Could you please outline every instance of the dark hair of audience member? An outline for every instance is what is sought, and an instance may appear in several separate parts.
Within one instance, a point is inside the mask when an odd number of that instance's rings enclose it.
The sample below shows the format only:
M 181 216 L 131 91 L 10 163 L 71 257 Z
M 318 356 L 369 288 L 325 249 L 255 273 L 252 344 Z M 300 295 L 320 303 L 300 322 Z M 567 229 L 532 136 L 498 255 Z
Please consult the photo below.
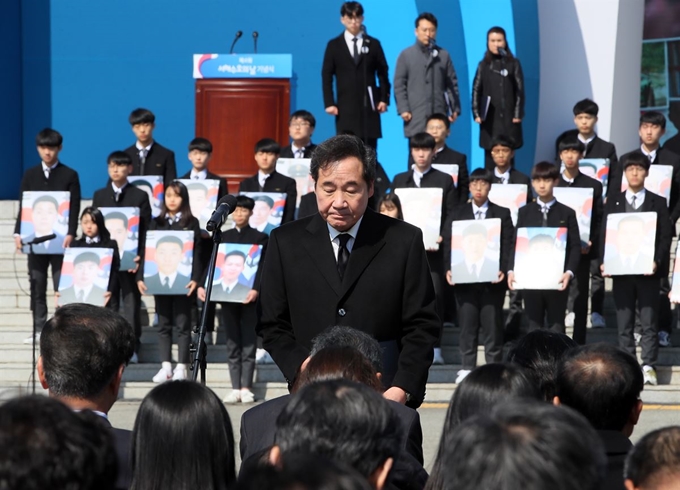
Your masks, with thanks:
M 302 388 L 291 399 L 277 418 L 275 440 L 272 456 L 275 451 L 283 457 L 292 453 L 314 454 L 347 464 L 370 480 L 384 467 L 388 459 L 398 457 L 400 442 L 399 420 L 387 401 L 374 389 L 362 384 L 343 379 L 337 379 L 312 383 Z
M 567 407 L 557 407 L 546 403 L 514 400 L 499 405 L 489 414 L 472 417 L 456 428 L 448 446 L 443 450 L 441 485 L 429 488 L 444 490 L 514 489 L 531 490 L 598 490 L 605 476 L 607 461 L 602 442 L 597 433 L 581 415 Z
M 680 480 L 680 426 L 670 426 L 653 431 L 642 437 L 629 453 L 626 459 L 624 471 L 624 477 L 627 489 L 640 488 L 647 490 L 661 490 L 671 483 Z
M 499 404 L 515 398 L 540 399 L 540 393 L 520 367 L 509 364 L 495 363 L 481 366 L 473 370 L 457 388 L 452 397 L 446 416 L 438 451 L 426 489 L 432 489 L 441 488 L 442 480 L 442 465 L 446 464 L 443 458 L 443 454 L 451 442 L 455 429 L 468 419 L 476 415 L 488 414 Z
M 579 347 L 567 353 L 561 361 L 555 377 L 556 393 L 561 403 L 572 408 L 585 416 L 596 430 L 605 430 L 622 431 L 630 421 L 632 411 L 640 401 L 640 397 L 644 384 L 643 374 L 635 357 L 621 349 L 610 344 L 598 343 Z M 629 428 L 631 434 L 634 423 Z
M 280 468 L 269 465 L 248 467 L 239 474 L 239 481 L 234 490 L 372 490 L 366 478 L 350 467 L 340 462 L 310 454 L 289 454 L 282 457 Z
M 366 385 L 381 393 L 383 388 L 377 373 L 370 361 L 358 350 L 352 347 L 342 346 L 340 347 L 327 347 L 314 354 L 305 368 L 296 379 L 291 391 L 295 393 L 305 386 L 315 382 L 339 379 L 345 379 Z
M 396 193 L 391 192 L 381 197 L 377 204 L 376 209 L 380 212 L 383 205 L 388 209 L 396 208 L 397 212 L 397 219 L 404 220 L 401 202 L 399 198 Z
M 192 381 L 170 381 L 157 386 L 145 397 L 140 406 L 133 430 L 131 455 L 133 475 L 131 490 L 143 490 L 165 488 L 176 490 L 201 489 L 224 490 L 235 482 L 234 438 L 231 423 L 225 407 L 213 391 L 203 385 Z
M 323 331 L 313 338 L 310 356 L 314 356 L 318 352 L 327 347 L 352 347 L 356 349 L 368 359 L 372 364 L 376 372 L 382 372 L 382 351 L 379 343 L 375 338 L 368 334 L 359 330 L 345 326 L 333 326 Z
M 338 162 L 352 157 L 357 159 L 362 163 L 363 169 L 363 179 L 369 185 L 375 181 L 377 164 L 375 151 L 370 147 L 365 145 L 358 136 L 342 134 L 330 138 L 319 144 L 313 152 L 310 167 L 310 172 L 315 183 L 318 182 L 320 170 L 325 170 L 329 168 L 337 166 Z
M 50 392 L 53 396 L 83 399 L 93 398 L 102 393 L 123 366 L 127 364 L 134 351 L 135 337 L 132 327 L 122 316 L 108 309 L 86 304 L 76 303 L 63 306 L 57 309 L 53 317 L 45 323 L 40 340 L 40 361 Z
M 521 338 L 513 349 L 508 354 L 507 361 L 524 368 L 526 374 L 539 390 L 544 400 L 551 404 L 555 395 L 555 378 L 559 363 L 565 353 L 570 349 L 579 346 L 576 342 L 566 335 L 545 330 L 534 330 Z
M 101 417 L 88 411 L 76 413 L 58 401 L 44 396 L 35 395 L 9 400 L 0 407 L 0 489 L 44 489 L 99 490 L 113 489 L 116 480 L 117 464 L 112 434 Z

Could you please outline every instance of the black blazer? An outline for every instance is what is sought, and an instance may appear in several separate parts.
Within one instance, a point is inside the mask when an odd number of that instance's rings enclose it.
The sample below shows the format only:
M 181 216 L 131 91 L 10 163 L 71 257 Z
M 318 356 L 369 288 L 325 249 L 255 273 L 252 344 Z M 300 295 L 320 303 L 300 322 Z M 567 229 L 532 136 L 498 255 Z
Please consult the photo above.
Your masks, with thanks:
M 298 211 L 298 220 L 318 213 L 318 206 L 315 193 L 311 192 L 302 196 L 300 203 Z
M 46 179 L 41 164 L 31 167 L 25 171 L 20 186 L 20 196 L 26 191 L 70 191 L 70 207 L 69 212 L 68 235 L 75 237 L 79 221 L 81 201 L 81 191 L 78 173 L 74 170 L 60 162 L 51 170 L 49 179 Z M 20 207 L 15 225 L 14 234 L 20 234 L 21 220 L 21 209 Z
M 296 158 L 292 150 L 292 144 L 282 148 L 279 157 L 282 158 Z M 310 142 L 310 144 L 304 148 L 304 158 L 311 158 L 313 150 L 318 146 Z
M 467 166 L 467 158 L 465 154 L 456 151 L 445 145 L 442 150 L 434 155 L 432 163 L 451 164 L 457 164 L 459 168 L 458 179 L 458 184 L 455 189 L 456 197 L 456 204 L 463 204 L 469 199 L 469 174 Z M 409 153 L 408 168 L 409 172 L 414 162 L 413 157 Z
M 400 387 L 412 395 L 416 406 L 422 402 L 434 345 L 441 332 L 441 321 L 436 313 L 434 289 L 423 245 L 422 233 L 418 228 L 367 209 L 360 225 L 343 280 L 339 276 L 327 225 L 319 213 L 272 231 L 265 260 L 258 306 L 260 319 L 256 332 L 263 337 L 263 346 L 271 355 L 289 382 L 294 379 L 300 366 L 309 354 L 312 339 L 327 327 L 339 324 L 352 326 L 373 336 L 379 341 L 397 341 L 400 346 L 398 364 L 392 385 Z
M 668 206 L 671 221 L 674 225 L 680 217 L 680 155 L 662 147 L 657 150 L 655 160 L 650 164 L 655 165 L 671 165 L 673 169 L 672 178 L 670 200 Z M 622 164 L 617 166 L 615 172 L 610 168 L 608 189 L 609 189 L 608 195 L 615 195 L 620 192 L 623 175 Z M 632 151 L 621 157 L 621 162 L 624 162 Z
M 207 170 L 206 179 L 211 180 L 219 180 L 218 197 L 218 201 L 224 196 L 228 194 L 228 184 L 226 178 L 220 176 Z M 187 172 L 187 173 L 180 177 L 180 179 L 191 179 L 191 171 Z
M 178 222 L 173 222 L 171 226 L 164 216 L 159 216 L 150 222 L 149 230 L 160 230 L 165 231 L 169 230 L 186 231 L 193 231 L 194 235 L 194 242 L 191 278 L 186 279 L 200 282 L 203 271 L 203 265 L 202 248 L 200 245 L 200 226 L 197 218 L 192 217 L 187 225 L 182 225 Z M 146 279 L 143 276 L 143 267 L 141 264 L 137 272 L 137 280 L 152 281 L 157 278 L 156 275 Z M 177 286 L 180 281 L 180 273 L 173 286 Z M 185 295 L 188 291 L 183 287 L 187 283 L 183 283 L 182 290 Z
M 106 248 L 113 249 L 113 255 L 110 272 L 108 291 L 113 292 L 119 290 L 119 285 L 118 272 L 120 268 L 120 259 L 117 242 L 112 239 L 105 241 L 102 240 L 98 243 L 87 244 L 85 236 L 71 242 L 71 248 Z
M 433 168 L 425 174 L 421 180 L 420 184 L 420 188 L 439 188 L 443 189 L 442 202 L 440 233 L 443 237 L 444 224 L 453 211 L 457 203 L 458 197 L 451 176 Z M 417 187 L 413 178 L 413 170 L 395 175 L 392 184 L 392 190 L 403 188 L 415 188 Z
M 140 175 L 159 175 L 163 177 L 165 187 L 177 177 L 175 157 L 174 152 L 166 148 L 154 141 L 147 155 L 144 170 L 144 174 L 140 173 L 140 165 L 139 150 L 135 144 L 124 150 L 132 159 L 133 171 L 131 175 L 135 176 Z
M 509 173 L 509 177 L 508 184 L 523 184 L 527 186 L 527 204 L 533 201 L 531 180 L 528 176 L 521 172 L 511 167 Z M 493 183 L 502 184 L 502 179 L 496 176 L 492 169 L 492 177 Z
M 423 489 L 427 479 L 427 474 L 423 467 L 422 436 L 422 429 L 419 415 L 417 411 L 393 401 L 389 401 L 390 406 L 398 417 L 400 422 L 402 435 L 399 454 L 390 473 L 390 481 L 397 489 Z M 241 419 L 240 432 L 240 453 L 242 461 L 242 469 L 253 462 L 250 458 L 257 460 L 259 455 L 273 447 L 276 430 L 276 422 L 277 418 L 291 398 L 291 395 L 285 395 L 264 402 L 244 412 Z
M 116 428 L 112 427 L 107 417 L 102 417 L 104 424 L 108 427 L 112 434 L 115 447 L 118 468 L 116 481 L 114 487 L 117 490 L 127 490 L 130 486 L 132 478 L 131 460 L 130 453 L 132 445 L 132 432 L 128 430 Z
M 641 212 L 657 212 L 657 224 L 656 231 L 654 260 L 657 266 L 657 270 L 654 276 L 663 277 L 667 276 L 669 271 L 670 253 L 670 249 L 673 233 L 673 228 L 666 205 L 666 199 L 649 191 L 645 191 L 645 198 L 641 208 Z M 620 192 L 608 196 L 603 215 L 602 221 L 600 241 L 600 265 L 603 261 L 607 219 L 609 214 L 626 212 L 625 206 L 626 202 L 625 192 Z
M 585 256 L 590 259 L 594 259 L 598 257 L 599 253 L 599 244 L 600 232 L 602 224 L 603 206 L 603 186 L 599 181 L 584 174 L 579 172 L 578 176 L 574 179 L 573 183 L 567 182 L 562 175 L 558 182 L 558 187 L 593 188 L 593 205 L 591 217 L 590 237 L 591 245 L 590 252 Z
M 587 144 L 584 158 L 593 159 L 605 158 L 610 160 L 610 170 L 609 179 L 611 179 L 611 168 L 619 166 L 615 146 L 611 143 L 601 139 L 596 135 L 594 139 Z M 579 132 L 577 129 L 572 129 L 564 132 L 557 138 L 555 150 L 556 150 L 556 161 L 560 162 L 559 151 L 559 143 L 566 138 L 572 139 L 577 139 Z
M 570 271 L 575 274 L 579 265 L 581 253 L 581 244 L 578 226 L 575 213 L 572 209 L 567 206 L 556 201 L 550 208 L 548 215 L 548 227 L 567 227 L 567 238 L 565 264 L 565 271 Z M 541 227 L 543 218 L 540 205 L 535 201 L 519 209 L 517 224 L 517 228 L 528 227 Z M 515 258 L 513 253 L 510 260 L 509 270 L 514 269 L 514 262 Z
M 510 210 L 490 202 L 486 214 L 486 219 L 497 218 L 501 218 L 501 233 L 500 270 L 506 275 L 511 256 L 514 255 L 515 231 L 512 221 Z M 444 255 L 445 271 L 449 270 L 451 266 L 451 231 L 453 221 L 474 220 L 475 218 L 473 211 L 472 203 L 468 203 L 464 205 L 456 207 L 444 226 L 443 245 Z
M 297 196 L 296 181 L 275 171 L 266 179 L 264 189 L 261 190 L 259 185 L 258 174 L 243 180 L 239 186 L 239 193 L 248 192 L 269 192 L 286 193 L 287 197 L 281 224 L 285 224 L 294 220 Z
M 603 490 L 621 490 L 625 488 L 623 475 L 626 458 L 633 446 L 630 440 L 622 433 L 618 431 L 608 430 L 598 430 L 597 432 L 603 443 L 608 463 L 606 476 L 604 481 L 600 487 Z
M 356 65 L 348 47 L 343 34 L 329 41 L 326 48 L 322 68 L 322 83 L 324 107 L 337 106 L 336 129 L 337 134 L 348 131 L 362 138 L 382 138 L 380 114 L 377 110 L 377 106 L 381 101 L 389 105 L 391 87 L 388 74 L 388 65 L 381 44 L 377 39 L 367 35 L 363 36 L 363 47 L 368 49 L 368 53 L 359 55 L 359 61 Z M 366 86 L 371 88 L 376 111 L 372 110 Z M 363 127 L 364 101 L 366 96 L 366 135 Z M 336 81 L 337 97 L 333 96 L 333 77 Z

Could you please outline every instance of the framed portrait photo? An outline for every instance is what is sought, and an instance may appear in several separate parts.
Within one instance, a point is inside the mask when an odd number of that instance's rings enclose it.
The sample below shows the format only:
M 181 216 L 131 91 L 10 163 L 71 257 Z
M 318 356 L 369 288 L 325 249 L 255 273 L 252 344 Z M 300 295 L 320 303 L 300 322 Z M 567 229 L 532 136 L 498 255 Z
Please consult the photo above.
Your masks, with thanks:
M 453 284 L 476 283 L 483 283 L 497 281 L 500 268 L 500 252 L 501 218 L 491 218 L 488 219 L 452 221 L 451 264 L 451 275 Z
M 147 294 L 160 295 L 184 295 L 188 292 L 187 286 L 191 280 L 193 259 L 194 231 L 166 231 L 152 230 L 147 233 L 144 267 L 144 282 L 147 288 Z
M 210 300 L 214 302 L 228 302 L 243 303 L 253 286 L 260 263 L 262 251 L 262 245 L 252 244 L 221 243 L 219 247 L 214 279 Z
M 139 208 L 133 207 L 104 207 L 99 208 L 103 215 L 105 220 L 105 225 L 110 234 L 112 239 L 116 241 L 120 257 L 120 271 L 132 270 L 136 268 L 137 264 L 134 259 L 139 255 L 138 250 L 140 216 L 140 212 Z
M 653 273 L 656 234 L 657 216 L 656 212 L 636 212 L 634 213 L 614 213 L 607 216 L 605 241 L 604 268 L 604 274 L 613 276 L 620 275 L 640 275 Z
M 517 229 L 516 239 L 514 272 L 515 280 L 514 288 L 520 290 L 558 290 L 560 286 L 560 281 L 564 273 L 566 251 L 567 227 L 552 228 L 548 227 L 527 227 Z
M 31 246 L 27 245 L 23 247 L 23 253 L 46 254 L 64 254 L 63 242 L 68 232 L 68 226 L 70 211 L 70 192 L 64 191 L 27 191 L 22 193 L 21 208 L 20 235 L 22 243 L 35 243 Z M 55 238 L 45 241 L 40 238 L 56 234 Z
M 86 247 L 82 248 L 69 248 L 65 251 L 58 290 L 59 294 L 58 303 L 61 306 L 72 303 L 85 303 L 97 306 L 104 306 L 106 302 L 106 294 L 108 289 L 114 250 L 102 248 Z
M 443 193 L 442 188 L 398 188 L 393 191 L 400 198 L 403 213 L 405 221 L 421 229 L 426 250 L 439 250 L 439 245 L 438 240 L 440 235 L 441 221 L 441 212 Z

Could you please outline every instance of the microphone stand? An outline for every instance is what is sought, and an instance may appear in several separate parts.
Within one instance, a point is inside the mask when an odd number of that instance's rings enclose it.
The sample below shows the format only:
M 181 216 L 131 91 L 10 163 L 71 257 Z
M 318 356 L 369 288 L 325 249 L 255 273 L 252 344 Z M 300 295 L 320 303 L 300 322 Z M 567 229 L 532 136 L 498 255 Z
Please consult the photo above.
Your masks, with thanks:
M 430 36 L 428 46 L 430 54 L 430 60 L 429 67 L 432 75 L 431 88 L 431 107 L 430 114 L 435 114 L 435 69 L 434 65 L 435 61 L 435 58 L 438 53 L 436 46 L 436 40 Z
M 201 377 L 200 382 L 206 385 L 207 347 L 204 340 L 207 329 L 207 320 L 209 307 L 210 297 L 212 291 L 218 251 L 221 240 L 221 226 L 217 226 L 212 233 L 213 247 L 209 263 L 206 288 L 206 296 L 201 315 L 200 324 L 193 330 L 197 335 L 196 340 L 190 344 L 190 353 L 194 354 L 190 368 L 192 372 L 192 380 L 196 382 L 200 368 Z

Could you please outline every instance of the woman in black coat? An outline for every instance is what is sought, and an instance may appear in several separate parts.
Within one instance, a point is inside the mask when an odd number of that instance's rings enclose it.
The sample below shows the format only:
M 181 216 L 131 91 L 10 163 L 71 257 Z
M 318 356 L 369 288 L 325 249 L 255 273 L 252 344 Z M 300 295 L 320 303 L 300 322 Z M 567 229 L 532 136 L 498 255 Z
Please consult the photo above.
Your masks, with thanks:
M 473 83 L 472 96 L 472 109 L 475 120 L 480 126 L 480 147 L 485 148 L 485 168 L 493 169 L 494 165 L 491 155 L 491 141 L 495 136 L 504 135 L 511 138 L 514 142 L 515 149 L 521 147 L 523 143 L 521 121 L 524 116 L 524 83 L 521 65 L 518 59 L 514 57 L 507 46 L 505 29 L 499 27 L 492 27 L 487 34 L 487 50 L 483 59 L 479 64 Z

